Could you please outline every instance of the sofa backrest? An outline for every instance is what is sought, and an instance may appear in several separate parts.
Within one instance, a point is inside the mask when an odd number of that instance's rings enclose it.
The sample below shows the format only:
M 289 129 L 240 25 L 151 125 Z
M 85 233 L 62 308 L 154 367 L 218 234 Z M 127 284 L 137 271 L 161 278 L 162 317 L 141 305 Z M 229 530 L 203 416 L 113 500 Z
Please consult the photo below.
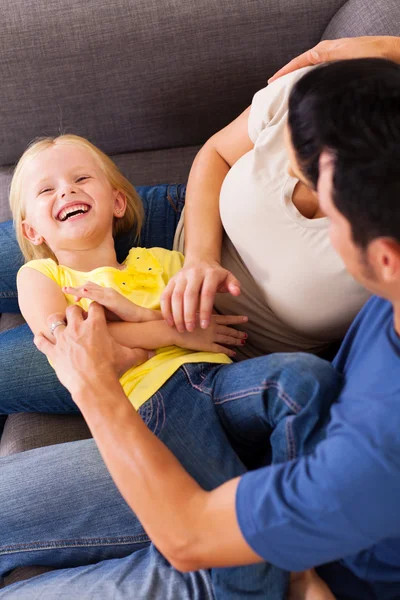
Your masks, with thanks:
M 400 36 L 400 8 L 396 0 L 279 0 L 84 0 L 3 0 L 0 4 L 0 81 L 0 221 L 8 217 L 7 194 L 11 168 L 31 140 L 38 136 L 72 132 L 87 137 L 106 152 L 113 155 L 127 176 L 137 184 L 183 180 L 198 147 L 213 133 L 229 122 L 250 104 L 253 94 L 267 83 L 267 78 L 290 58 L 317 43 L 345 3 L 348 11 L 345 22 L 332 30 L 337 38 L 351 30 L 356 35 L 375 28 L 370 15 L 378 13 L 388 3 L 393 17 L 387 21 L 387 27 L 398 19 L 395 28 Z

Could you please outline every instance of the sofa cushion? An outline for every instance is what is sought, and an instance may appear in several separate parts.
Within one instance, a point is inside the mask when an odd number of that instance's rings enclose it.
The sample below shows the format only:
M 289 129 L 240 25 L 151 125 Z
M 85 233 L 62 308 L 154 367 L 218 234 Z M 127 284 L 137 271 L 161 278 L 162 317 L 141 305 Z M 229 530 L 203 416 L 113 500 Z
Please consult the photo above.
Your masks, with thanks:
M 289 58 L 315 44 L 344 0 L 204 0 L 134 0 L 84 0 L 2 0 L 0 7 L 1 34 L 0 39 L 0 107 L 0 165 L 11 165 L 16 161 L 30 140 L 38 136 L 72 132 L 88 138 L 109 154 L 198 145 L 244 110 L 257 90 L 266 85 L 267 78 Z
M 82 416 L 78 414 L 70 415 L 57 415 L 30 413 L 20 413 L 9 416 L 6 421 L 0 445 L 0 457 L 5 456 L 40 447 L 83 439 L 87 439 L 91 437 L 91 433 Z
M 365 0 L 348 0 L 332 19 L 324 33 L 322 39 L 337 39 L 343 37 L 372 36 L 375 35 L 400 36 L 400 5 L 399 0 L 375 0 L 368 2 Z

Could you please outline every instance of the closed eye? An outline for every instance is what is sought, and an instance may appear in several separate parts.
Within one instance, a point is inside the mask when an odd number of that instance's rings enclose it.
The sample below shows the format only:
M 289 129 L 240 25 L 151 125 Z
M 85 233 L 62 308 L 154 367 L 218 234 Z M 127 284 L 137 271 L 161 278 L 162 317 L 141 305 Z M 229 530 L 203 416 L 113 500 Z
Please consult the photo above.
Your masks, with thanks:
M 77 182 L 81 182 L 81 181 L 89 179 L 89 176 L 83 176 L 79 177 L 76 181 Z
M 39 192 L 39 195 L 47 192 L 52 190 L 52 188 L 45 188 Z

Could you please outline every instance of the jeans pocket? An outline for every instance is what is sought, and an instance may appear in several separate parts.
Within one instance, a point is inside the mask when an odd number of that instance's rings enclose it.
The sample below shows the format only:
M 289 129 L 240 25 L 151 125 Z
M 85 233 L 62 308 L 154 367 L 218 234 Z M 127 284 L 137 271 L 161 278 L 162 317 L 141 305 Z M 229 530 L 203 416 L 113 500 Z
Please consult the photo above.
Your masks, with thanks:
M 141 406 L 138 412 L 146 426 L 157 436 L 159 436 L 164 426 L 166 418 L 166 413 L 164 400 L 161 392 L 157 392 Z

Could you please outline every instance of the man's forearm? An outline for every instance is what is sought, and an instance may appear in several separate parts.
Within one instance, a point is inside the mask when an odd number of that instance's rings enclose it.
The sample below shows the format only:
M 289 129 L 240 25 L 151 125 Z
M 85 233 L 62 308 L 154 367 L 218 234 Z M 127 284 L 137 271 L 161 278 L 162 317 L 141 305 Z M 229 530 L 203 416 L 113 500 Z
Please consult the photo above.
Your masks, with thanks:
M 153 542 L 173 565 L 180 570 L 192 570 L 214 566 L 225 566 L 255 562 L 260 559 L 248 546 L 241 534 L 236 520 L 235 499 L 238 480 L 232 480 L 212 492 L 206 492 L 193 480 L 170 451 L 150 432 L 129 402 L 117 380 L 108 383 L 103 381 L 89 390 L 86 386 L 73 396 L 89 426 L 109 471 L 122 495 L 135 513 Z

